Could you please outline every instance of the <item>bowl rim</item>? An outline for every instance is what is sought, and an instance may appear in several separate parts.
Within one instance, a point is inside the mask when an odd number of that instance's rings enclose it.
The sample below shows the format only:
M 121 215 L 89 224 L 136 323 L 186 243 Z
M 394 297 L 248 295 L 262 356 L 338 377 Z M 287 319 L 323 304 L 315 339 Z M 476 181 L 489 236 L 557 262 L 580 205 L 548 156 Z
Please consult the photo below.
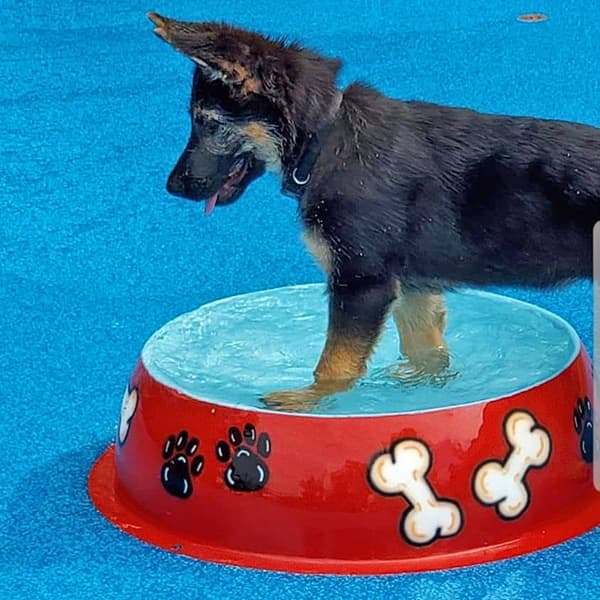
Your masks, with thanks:
M 243 404 L 234 404 L 193 394 L 183 386 L 178 386 L 162 377 L 149 367 L 145 358 L 146 349 L 155 338 L 175 321 L 196 313 L 201 309 L 207 309 L 239 299 L 279 292 L 315 288 L 325 289 L 326 285 L 322 283 L 305 283 L 265 289 L 223 297 L 203 304 L 190 311 L 181 314 L 168 321 L 153 333 L 145 343 L 140 354 L 140 360 L 149 376 L 165 387 L 175 391 L 193 401 L 200 401 L 230 409 L 243 410 L 265 414 L 281 415 L 306 418 L 344 419 L 375 418 L 423 414 L 465 408 L 489 403 L 523 394 L 554 380 L 571 367 L 581 353 L 583 345 L 579 336 L 573 327 L 564 319 L 557 314 L 535 304 L 498 293 L 474 288 L 463 288 L 451 291 L 453 294 L 483 297 L 508 304 L 518 305 L 537 312 L 560 326 L 567 334 L 573 345 L 573 351 L 562 368 L 545 378 L 503 395 L 482 398 L 472 401 L 427 408 L 420 410 L 366 413 L 330 414 L 284 411 Z

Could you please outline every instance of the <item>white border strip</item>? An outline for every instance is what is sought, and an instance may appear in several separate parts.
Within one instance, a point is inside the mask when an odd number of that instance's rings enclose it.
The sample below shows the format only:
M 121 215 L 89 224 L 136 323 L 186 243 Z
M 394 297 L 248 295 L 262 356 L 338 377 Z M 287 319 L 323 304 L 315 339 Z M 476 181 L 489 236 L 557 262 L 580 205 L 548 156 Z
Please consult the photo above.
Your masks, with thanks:
M 592 406 L 593 416 L 592 420 L 593 426 L 593 462 L 594 484 L 597 490 L 600 491 L 600 403 L 598 397 L 599 388 L 598 379 L 600 376 L 600 344 L 600 221 L 594 225 L 593 232 L 593 308 L 594 312 L 593 317 L 593 395 Z

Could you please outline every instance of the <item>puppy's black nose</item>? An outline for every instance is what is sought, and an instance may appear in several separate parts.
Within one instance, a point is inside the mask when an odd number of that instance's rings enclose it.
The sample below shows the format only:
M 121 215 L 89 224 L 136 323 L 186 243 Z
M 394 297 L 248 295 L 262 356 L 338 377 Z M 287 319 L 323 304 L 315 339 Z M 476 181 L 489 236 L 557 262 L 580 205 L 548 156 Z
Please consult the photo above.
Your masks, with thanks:
M 213 181 L 210 177 L 204 176 L 192 176 L 185 171 L 179 169 L 175 169 L 168 178 L 166 188 L 169 194 L 181 197 L 195 200 L 205 198 L 212 193 L 210 189 Z
M 169 177 L 167 181 L 166 188 L 169 194 L 180 196 L 184 194 L 186 187 L 182 178 L 178 174 L 174 172 Z

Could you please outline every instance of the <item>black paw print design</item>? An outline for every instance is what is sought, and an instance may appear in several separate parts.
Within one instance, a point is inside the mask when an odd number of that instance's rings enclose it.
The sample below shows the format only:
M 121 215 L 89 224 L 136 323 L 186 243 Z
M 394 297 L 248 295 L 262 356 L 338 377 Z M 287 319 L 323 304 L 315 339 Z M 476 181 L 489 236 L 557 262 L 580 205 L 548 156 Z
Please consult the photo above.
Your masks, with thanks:
M 579 436 L 581 454 L 584 461 L 590 463 L 593 461 L 593 434 L 592 407 L 589 398 L 587 397 L 577 399 L 577 406 L 573 412 L 574 424 L 575 430 Z
M 267 484 L 269 476 L 269 468 L 263 459 L 267 459 L 271 451 L 271 440 L 267 433 L 261 433 L 257 439 L 256 428 L 251 424 L 246 424 L 242 433 L 237 427 L 231 427 L 228 432 L 229 442 L 219 441 L 216 446 L 217 459 L 224 463 L 230 462 L 224 473 L 224 481 L 230 489 L 238 491 L 256 491 L 261 489 Z
M 161 479 L 164 489 L 171 495 L 184 499 L 190 497 L 193 491 L 192 478 L 200 475 L 204 466 L 204 459 L 202 455 L 195 456 L 200 446 L 200 441 L 193 436 L 190 440 L 187 431 L 181 431 L 178 436 L 170 435 L 165 442 L 163 449 L 163 457 L 165 461 L 161 470 Z

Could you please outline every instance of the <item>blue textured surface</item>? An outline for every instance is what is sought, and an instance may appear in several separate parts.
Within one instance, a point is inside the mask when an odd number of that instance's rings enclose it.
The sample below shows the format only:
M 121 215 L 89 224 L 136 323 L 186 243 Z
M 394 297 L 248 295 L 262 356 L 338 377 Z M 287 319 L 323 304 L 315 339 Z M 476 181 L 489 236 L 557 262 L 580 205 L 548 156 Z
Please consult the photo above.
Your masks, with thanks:
M 599 530 L 554 549 L 506 562 L 452 572 L 375 579 L 306 577 L 267 574 L 199 563 L 149 548 L 112 528 L 96 514 L 85 494 L 88 468 L 114 435 L 123 388 L 145 340 L 167 320 L 214 298 L 275 286 L 321 280 L 321 275 L 299 243 L 293 201 L 281 197 L 273 178 L 257 182 L 239 203 L 204 220 L 201 206 L 167 197 L 164 181 L 186 139 L 190 64 L 155 38 L 143 14 L 148 8 L 183 18 L 223 18 L 271 33 L 289 33 L 312 46 L 346 58 L 343 83 L 361 77 L 393 95 L 464 105 L 490 111 L 572 119 L 600 125 L 598 18 L 600 5 L 566 0 L 560 3 L 489 0 L 321 2 L 317 0 L 289 4 L 272 0 L 224 3 L 214 0 L 110 3 L 68 0 L 58 3 L 4 0 L 0 8 L 2 132 L 0 136 L 0 312 L 1 316 L 0 381 L 3 404 L 0 494 L 0 597 L 5 598 L 294 598 L 596 598 L 600 592 L 599 568 L 600 534 Z M 591 285 L 581 284 L 543 294 L 510 289 L 510 293 L 554 311 L 572 323 L 589 349 L 592 337 Z M 516 23 L 516 15 L 534 10 L 549 13 L 549 22 L 532 25 Z

